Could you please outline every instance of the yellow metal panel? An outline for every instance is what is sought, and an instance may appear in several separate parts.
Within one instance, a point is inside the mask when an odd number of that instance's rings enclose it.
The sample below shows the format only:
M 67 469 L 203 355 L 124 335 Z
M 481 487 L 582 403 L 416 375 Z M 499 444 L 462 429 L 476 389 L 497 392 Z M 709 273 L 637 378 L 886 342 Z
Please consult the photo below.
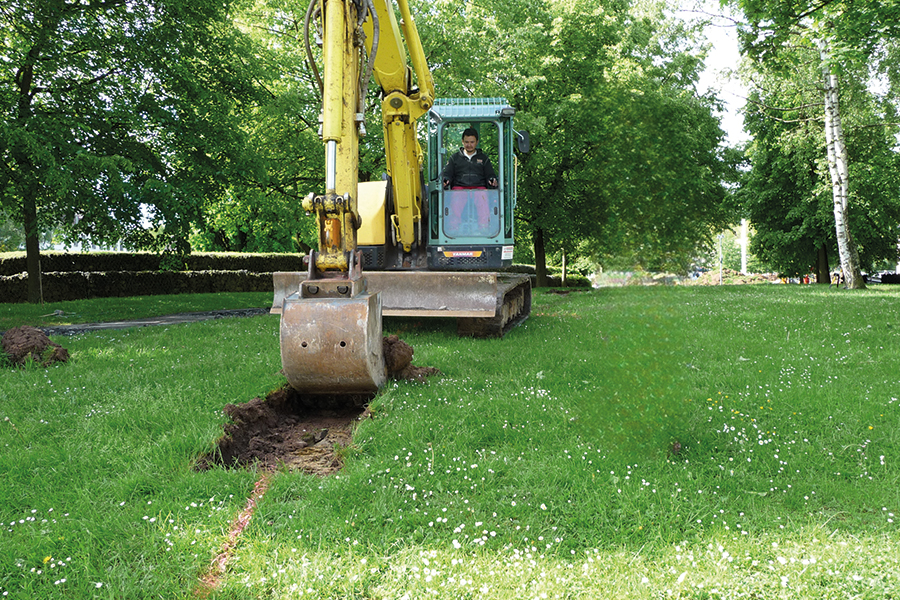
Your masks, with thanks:
M 406 94 L 410 85 L 406 56 L 406 52 L 392 5 L 391 0 L 372 0 L 379 20 L 379 44 L 373 71 L 378 83 L 387 94 L 396 90 Z M 371 47 L 374 37 L 374 29 L 372 19 L 367 19 L 364 25 L 367 52 L 371 52 Z
M 384 245 L 386 240 L 385 201 L 386 181 L 376 181 L 372 182 L 360 182 L 358 189 L 358 210 L 362 220 L 362 225 L 357 232 L 357 243 L 362 246 L 377 245 Z

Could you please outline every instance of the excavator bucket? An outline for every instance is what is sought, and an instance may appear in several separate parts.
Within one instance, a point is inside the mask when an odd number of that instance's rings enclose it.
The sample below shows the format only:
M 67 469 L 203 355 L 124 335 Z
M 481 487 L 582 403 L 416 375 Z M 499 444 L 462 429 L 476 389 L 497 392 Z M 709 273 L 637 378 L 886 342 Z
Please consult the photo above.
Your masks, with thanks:
M 377 293 L 367 293 L 348 298 L 301 299 L 296 293 L 284 298 L 282 308 L 280 334 L 283 372 L 291 386 L 302 393 L 331 395 L 375 393 L 386 380 L 382 346 L 381 296 Z

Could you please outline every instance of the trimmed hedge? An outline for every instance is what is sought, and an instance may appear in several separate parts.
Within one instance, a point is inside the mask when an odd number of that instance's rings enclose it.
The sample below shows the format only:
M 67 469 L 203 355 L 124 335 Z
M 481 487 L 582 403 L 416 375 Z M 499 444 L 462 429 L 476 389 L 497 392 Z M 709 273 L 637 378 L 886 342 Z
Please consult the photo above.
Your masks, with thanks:
M 43 300 L 47 302 L 105 297 L 116 297 L 169 294 L 261 291 L 273 291 L 272 273 L 276 271 L 306 271 L 300 254 L 257 254 L 215 253 L 193 254 L 186 258 L 188 271 L 160 271 L 161 256 L 153 253 L 77 253 L 49 252 L 41 254 Z M 27 302 L 27 278 L 24 252 L 0 258 L 0 303 Z M 566 282 L 569 287 L 586 287 L 591 285 L 587 278 L 577 274 L 571 274 Z M 534 285 L 534 266 L 514 265 L 504 271 L 531 274 Z M 548 277 L 549 286 L 556 287 L 561 285 L 559 275 Z
M 273 273 L 257 273 L 241 270 L 237 271 L 198 271 L 176 272 L 142 271 L 72 272 L 51 272 L 42 274 L 42 289 L 44 302 L 52 302 L 103 297 L 118 297 L 186 293 L 243 292 L 271 292 L 273 288 Z M 27 301 L 27 275 L 22 274 L 0 278 L 0 302 L 15 303 Z
M 158 254 L 143 252 L 128 253 L 120 252 L 80 253 L 51 252 L 41 252 L 41 268 L 44 273 L 65 272 L 104 272 L 119 271 L 132 272 L 159 271 L 161 261 L 164 257 Z M 246 271 L 253 272 L 300 271 L 305 270 L 301 254 L 292 254 L 258 253 L 254 254 L 232 253 L 196 253 L 186 257 L 186 271 Z M 26 261 L 24 253 L 16 253 L 13 255 L 0 258 L 0 276 L 11 276 L 26 272 Z

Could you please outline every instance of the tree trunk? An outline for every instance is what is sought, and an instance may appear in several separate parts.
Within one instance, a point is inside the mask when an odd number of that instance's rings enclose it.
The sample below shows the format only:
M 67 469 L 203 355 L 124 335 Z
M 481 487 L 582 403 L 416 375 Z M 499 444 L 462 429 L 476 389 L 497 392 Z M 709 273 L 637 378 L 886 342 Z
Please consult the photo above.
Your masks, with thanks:
M 825 132 L 829 171 L 831 177 L 837 242 L 841 267 L 848 289 L 862 289 L 866 287 L 861 274 L 858 251 L 849 230 L 848 211 L 849 187 L 848 156 L 842 129 L 839 106 L 839 80 L 830 68 L 828 62 L 828 51 L 826 42 L 822 41 L 820 45 L 824 83 L 825 117 Z
M 816 276 L 816 283 L 828 285 L 830 284 L 830 272 L 826 246 L 823 242 L 819 247 L 817 251 Z
M 42 303 L 39 236 L 40 237 L 37 214 L 37 202 L 40 189 L 35 167 L 29 154 L 20 147 L 13 150 L 13 157 L 18 171 L 14 176 L 14 187 L 21 199 L 22 216 L 25 236 L 26 258 L 26 268 L 28 276 L 27 301 L 31 303 Z M 32 96 L 33 97 L 32 85 L 34 74 L 34 63 L 39 53 L 39 45 L 36 44 L 29 53 L 27 62 L 16 73 L 16 83 L 18 88 L 17 111 L 17 125 L 24 130 L 33 117 Z
M 546 266 L 546 256 L 542 229 L 538 227 L 534 229 L 533 235 L 534 243 L 534 249 L 536 276 L 536 283 L 537 287 L 548 287 L 547 271 Z
M 25 189 L 23 203 L 23 217 L 25 237 L 27 281 L 28 282 L 27 299 L 28 303 L 43 303 L 41 281 L 40 250 L 39 242 L 40 234 L 38 226 L 35 195 L 33 191 Z
M 561 287 L 567 287 L 567 269 L 566 252 L 563 248 L 562 255 L 562 266 L 561 283 Z

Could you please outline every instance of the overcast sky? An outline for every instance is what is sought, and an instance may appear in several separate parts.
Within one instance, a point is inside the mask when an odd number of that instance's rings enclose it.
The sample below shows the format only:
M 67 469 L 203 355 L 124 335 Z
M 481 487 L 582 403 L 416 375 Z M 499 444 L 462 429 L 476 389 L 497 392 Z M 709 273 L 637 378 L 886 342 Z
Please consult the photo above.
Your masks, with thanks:
M 750 138 L 743 131 L 743 117 L 738 111 L 744 107 L 746 91 L 743 85 L 735 78 L 729 77 L 728 70 L 737 68 L 740 58 L 735 28 L 732 20 L 725 18 L 715 18 L 705 29 L 706 36 L 713 47 L 706 61 L 706 69 L 700 78 L 700 91 L 710 89 L 716 91 L 717 95 L 725 104 L 725 113 L 721 115 L 723 129 L 727 132 L 729 145 L 734 145 Z M 700 0 L 696 3 L 688 1 L 683 3 L 685 10 L 679 13 L 686 19 L 693 19 L 706 15 L 721 15 L 724 11 L 719 6 L 718 0 Z

